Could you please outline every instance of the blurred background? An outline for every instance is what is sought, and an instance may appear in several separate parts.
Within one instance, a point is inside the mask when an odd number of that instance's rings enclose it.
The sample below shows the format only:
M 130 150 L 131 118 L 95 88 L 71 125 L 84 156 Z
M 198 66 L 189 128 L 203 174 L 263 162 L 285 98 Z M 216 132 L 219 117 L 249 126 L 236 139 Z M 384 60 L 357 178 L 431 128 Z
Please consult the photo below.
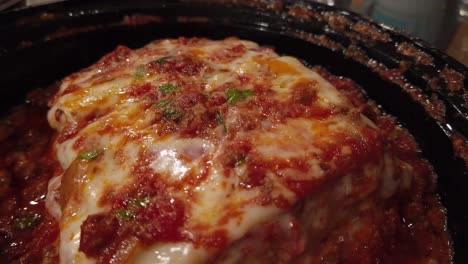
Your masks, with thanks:
M 372 18 L 377 21 L 381 22 L 388 26 L 398 29 L 427 41 L 435 47 L 447 53 L 461 62 L 468 67 L 468 0 L 314 0 L 317 2 L 350 10 Z M 22 8 L 60 1 L 62 0 L 0 0 L 0 10 L 11 10 L 17 8 Z
M 444 51 L 461 62 L 468 67 L 468 0 L 316 0 L 319 2 L 339 7 L 353 11 L 372 18 L 391 27 L 396 28 L 412 35 L 420 38 L 428 42 L 437 48 Z

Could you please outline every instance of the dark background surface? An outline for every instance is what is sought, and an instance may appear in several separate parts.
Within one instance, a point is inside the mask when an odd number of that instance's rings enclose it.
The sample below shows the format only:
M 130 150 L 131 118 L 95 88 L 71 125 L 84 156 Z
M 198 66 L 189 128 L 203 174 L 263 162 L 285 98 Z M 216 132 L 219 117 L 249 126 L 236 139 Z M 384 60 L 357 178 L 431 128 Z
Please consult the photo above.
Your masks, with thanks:
M 382 78 L 366 66 L 329 47 L 316 45 L 295 36 L 292 32 L 302 32 L 336 38 L 345 45 L 351 41 L 337 32 L 333 32 L 320 21 L 302 21 L 287 17 L 268 8 L 256 8 L 209 4 L 188 4 L 179 2 L 149 1 L 137 0 L 129 2 L 125 1 L 102 2 L 90 1 L 74 1 L 7 13 L 0 16 L 0 90 L 1 110 L 4 114 L 10 107 L 23 101 L 28 90 L 50 84 L 73 72 L 89 65 L 120 44 L 138 48 L 155 39 L 170 37 L 205 37 L 217 39 L 232 36 L 253 40 L 262 45 L 273 46 L 278 53 L 291 55 L 299 58 L 309 65 L 322 65 L 332 73 L 353 79 L 364 89 L 369 97 L 374 100 L 388 113 L 397 117 L 400 123 L 414 135 L 422 150 L 422 155 L 432 163 L 439 177 L 438 188 L 443 204 L 448 208 L 448 227 L 454 241 L 456 263 L 468 263 L 468 173 L 462 160 L 454 156 L 450 135 L 456 133 L 468 138 L 467 113 L 459 94 L 452 95 L 441 89 L 436 95 L 447 105 L 446 122 L 437 122 L 426 113 L 424 108 L 398 86 Z M 427 81 L 422 76 L 425 70 L 434 74 L 447 65 L 460 71 L 466 76 L 467 69 L 452 59 L 418 41 L 416 45 L 434 57 L 434 69 L 416 68 L 410 70 L 406 81 L 423 88 Z M 372 58 L 391 68 L 399 64 L 400 58 L 394 56 L 389 49 L 362 43 Z M 134 14 L 159 15 L 163 22 L 132 25 L 119 23 L 127 16 Z M 188 23 L 178 20 L 179 16 L 194 17 L 209 17 L 209 21 Z M 304 1 L 305 6 L 318 11 L 339 12 L 333 9 Z M 388 31 L 395 42 L 411 40 L 404 36 Z M 354 14 L 342 13 L 353 20 L 362 19 Z M 434 92 L 423 89 L 428 95 Z M 286 6 L 291 2 L 285 0 Z

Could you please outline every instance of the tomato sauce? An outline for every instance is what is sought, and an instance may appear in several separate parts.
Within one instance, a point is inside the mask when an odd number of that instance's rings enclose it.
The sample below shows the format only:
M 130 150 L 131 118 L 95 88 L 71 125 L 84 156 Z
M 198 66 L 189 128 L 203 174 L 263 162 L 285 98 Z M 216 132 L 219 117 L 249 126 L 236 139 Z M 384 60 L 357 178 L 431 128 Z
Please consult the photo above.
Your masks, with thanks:
M 435 176 L 429 163 L 420 158 L 420 151 L 413 137 L 405 130 L 400 128 L 394 118 L 381 114 L 379 109 L 366 102 L 364 94 L 353 81 L 334 76 L 320 68 L 315 68 L 321 75 L 337 87 L 357 107 L 379 127 L 379 137 L 387 149 L 401 160 L 411 165 L 414 169 L 414 176 L 411 188 L 406 191 L 402 191 L 377 208 L 360 213 L 357 218 L 341 224 L 323 241 L 317 254 L 319 260 L 312 263 L 377 263 L 400 263 L 404 264 L 425 263 L 452 263 L 452 254 L 450 241 L 446 232 L 445 211 L 435 193 Z M 352 221 L 361 223 L 353 235 L 349 235 L 349 230 L 357 228 Z
M 419 149 L 409 133 L 399 127 L 393 118 L 385 115 L 372 103 L 367 102 L 364 94 L 353 81 L 334 76 L 317 67 L 319 73 L 341 91 L 357 109 L 356 115 L 365 115 L 378 129 L 365 129 L 361 138 L 336 137 L 341 147 L 349 146 L 353 159 L 346 159 L 337 148 L 323 146 L 322 161 L 337 160 L 334 174 L 341 174 L 361 169 L 356 163 L 373 163 L 383 147 L 413 167 L 414 177 L 410 191 L 402 191 L 371 210 L 363 210 L 354 218 L 341 222 L 323 238 L 317 248 L 312 263 L 425 263 L 451 263 L 451 248 L 445 228 L 445 213 L 435 194 L 435 178 L 429 163 L 419 158 Z M 40 93 L 36 93 L 30 103 L 19 107 L 0 124 L 0 250 L 0 259 L 10 262 L 58 262 L 57 241 L 59 231 L 57 222 L 46 212 L 44 205 L 48 179 L 60 173 L 60 167 L 50 149 L 54 134 L 47 124 L 45 99 L 37 98 Z M 183 186 L 165 184 L 162 176 L 148 170 L 147 159 L 142 155 L 141 162 L 133 168 L 133 175 L 139 179 L 118 193 L 108 192 L 99 203 L 111 205 L 111 212 L 104 214 L 90 215 L 81 226 L 80 250 L 89 256 L 97 257 L 99 262 L 109 263 L 124 245 L 127 252 L 159 242 L 189 241 L 198 246 L 220 249 L 227 248 L 229 240 L 226 230 L 215 230 L 198 237 L 189 237 L 182 232 L 188 213 L 183 202 L 171 195 L 171 188 L 183 188 Z M 313 104 L 317 96 L 308 84 L 302 84 L 288 102 L 274 102 L 259 84 L 255 89 L 256 96 L 236 106 L 248 108 L 246 116 L 240 116 L 236 127 L 227 127 L 224 137 L 238 131 L 248 131 L 260 125 L 258 121 L 266 119 L 282 122 L 292 117 L 321 119 L 333 114 L 329 109 L 322 109 Z M 208 131 L 220 126 L 219 116 L 227 113 L 225 94 L 204 95 L 193 91 L 180 95 L 167 96 L 178 111 L 184 111 L 183 116 L 165 115 L 163 109 L 154 109 L 163 126 L 162 135 L 178 131 L 184 136 L 208 136 Z M 271 197 L 264 181 L 267 169 L 275 168 L 279 177 L 283 169 L 291 169 L 304 173 L 310 168 L 301 160 L 263 160 L 255 156 L 247 139 L 227 147 L 220 163 L 227 168 L 223 176 L 230 177 L 229 171 L 238 165 L 246 166 L 246 176 L 239 181 L 239 186 L 246 189 L 261 188 L 265 195 L 255 202 L 261 205 L 273 204 L 281 208 L 287 208 L 291 206 L 284 197 Z M 281 254 L 277 260 L 293 260 L 306 250 L 301 239 L 301 226 L 295 220 L 287 231 L 272 224 L 261 230 L 264 247 L 275 254 Z M 187 57 L 176 57 L 163 64 L 155 62 L 147 66 L 150 71 L 193 76 L 206 69 L 206 65 Z M 301 198 L 322 186 L 322 182 L 288 179 L 283 183 Z M 126 58 L 131 52 L 123 47 L 99 61 L 104 67 Z M 145 84 L 131 88 L 131 96 L 139 97 L 156 88 Z M 358 188 L 353 195 L 367 192 L 366 178 L 355 176 L 352 180 Z M 227 60 L 245 53 L 245 47 L 237 46 L 228 51 Z M 192 175 L 183 183 L 196 185 L 204 175 Z M 68 128 L 67 136 L 76 133 L 76 128 Z M 81 143 L 78 139 L 74 147 L 78 149 Z M 252 248 L 244 247 L 244 252 L 250 252 Z M 196 108 L 198 115 L 190 115 Z
M 54 137 L 54 133 L 47 123 L 46 116 L 46 95 L 51 95 L 50 91 L 42 89 L 30 94 L 29 103 L 15 108 L 11 114 L 1 120 L 0 131 L 0 189 L 0 259 L 8 263 L 37 263 L 42 261 L 53 262 L 58 260 L 55 244 L 59 231 L 57 223 L 46 211 L 44 205 L 49 179 L 60 172 L 60 166 L 56 161 L 50 147 Z

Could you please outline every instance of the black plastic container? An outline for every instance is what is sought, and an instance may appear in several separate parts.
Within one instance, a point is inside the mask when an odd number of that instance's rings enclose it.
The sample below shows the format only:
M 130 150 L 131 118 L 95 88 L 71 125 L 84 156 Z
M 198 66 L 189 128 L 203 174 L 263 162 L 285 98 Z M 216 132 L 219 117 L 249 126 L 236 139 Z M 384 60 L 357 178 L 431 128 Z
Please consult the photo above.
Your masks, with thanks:
M 413 39 L 381 26 L 358 15 L 307 1 L 166 1 L 135 0 L 106 2 L 88 1 L 72 1 L 0 14 L 0 90 L 1 110 L 5 113 L 10 107 L 23 101 L 28 90 L 50 84 L 73 72 L 89 65 L 120 44 L 135 48 L 140 47 L 154 39 L 183 36 L 192 37 L 222 38 L 232 36 L 255 41 L 263 45 L 273 46 L 278 53 L 296 56 L 309 65 L 321 65 L 332 73 L 353 79 L 364 89 L 369 97 L 381 105 L 384 111 L 397 117 L 400 123 L 414 135 L 422 150 L 422 155 L 432 163 L 438 176 L 438 189 L 442 202 L 448 211 L 448 228 L 454 242 L 455 252 L 455 263 L 468 263 L 468 174 L 466 165 L 455 153 L 452 146 L 453 134 L 468 139 L 467 79 L 462 79 L 450 84 L 443 73 L 449 69 L 462 77 L 468 76 L 468 69 L 456 61 L 419 40 Z M 445 111 L 430 111 L 436 101 L 445 107 Z M 393 76 L 393 72 L 401 72 L 401 78 Z

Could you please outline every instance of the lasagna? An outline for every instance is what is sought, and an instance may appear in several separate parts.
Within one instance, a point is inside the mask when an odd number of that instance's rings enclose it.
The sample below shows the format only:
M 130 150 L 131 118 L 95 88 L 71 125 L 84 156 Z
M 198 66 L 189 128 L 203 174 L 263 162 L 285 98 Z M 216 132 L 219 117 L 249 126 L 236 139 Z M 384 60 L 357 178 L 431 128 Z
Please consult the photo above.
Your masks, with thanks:
M 364 96 L 352 81 L 333 76 L 320 67 L 308 68 L 296 58 L 278 55 L 271 49 L 252 42 L 233 38 L 218 40 L 180 38 L 157 40 L 136 51 L 121 46 L 91 66 L 63 79 L 48 104 L 47 121 L 53 130 L 30 161 L 46 168 L 41 178 L 43 194 L 37 202 L 41 204 L 42 212 L 13 214 L 3 225 L 17 235 L 31 231 L 32 240 L 23 246 L 33 251 L 3 251 L 10 261 L 35 261 L 69 263 L 385 263 L 450 263 L 450 247 L 445 229 L 445 214 L 434 193 L 434 177 L 430 164 L 419 158 L 418 149 L 410 135 Z M 16 240 L 12 234 L 9 242 Z

